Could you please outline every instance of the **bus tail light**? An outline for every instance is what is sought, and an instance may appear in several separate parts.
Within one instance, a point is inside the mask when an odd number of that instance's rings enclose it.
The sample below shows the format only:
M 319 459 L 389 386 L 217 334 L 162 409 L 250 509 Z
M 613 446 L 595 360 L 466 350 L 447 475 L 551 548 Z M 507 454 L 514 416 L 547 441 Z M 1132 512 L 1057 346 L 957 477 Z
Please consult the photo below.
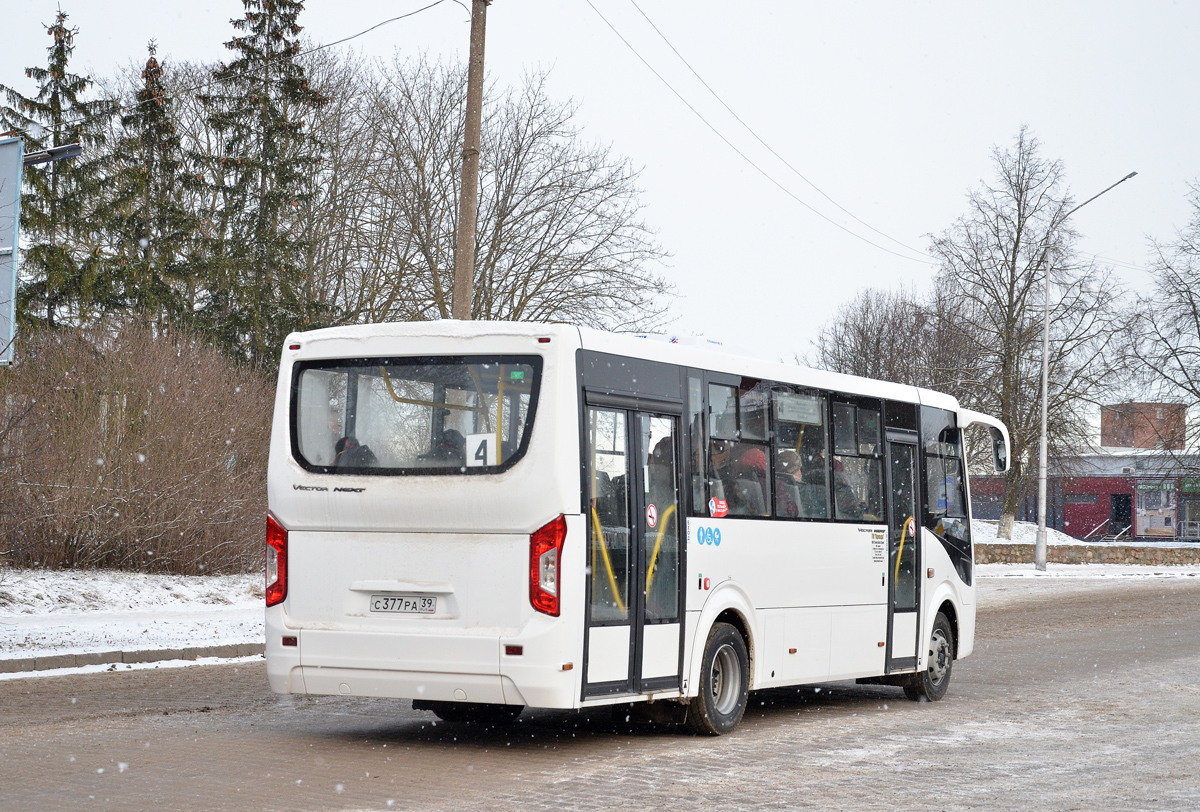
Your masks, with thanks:
M 271 513 L 267 513 L 266 525 L 266 606 L 270 607 L 280 603 L 285 599 L 287 592 L 287 560 L 288 532 Z
M 566 534 L 565 516 L 561 515 L 530 535 L 530 600 L 533 608 L 548 615 L 560 616 L 560 601 L 559 590 L 561 554 Z

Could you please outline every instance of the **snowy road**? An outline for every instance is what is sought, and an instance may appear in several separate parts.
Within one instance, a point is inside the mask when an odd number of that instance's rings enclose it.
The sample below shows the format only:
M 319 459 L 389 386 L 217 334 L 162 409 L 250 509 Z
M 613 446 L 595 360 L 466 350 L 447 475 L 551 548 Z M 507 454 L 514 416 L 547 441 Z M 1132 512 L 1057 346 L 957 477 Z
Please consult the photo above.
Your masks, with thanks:
M 741 728 L 727 738 L 707 739 L 649 727 L 614 726 L 604 714 L 527 713 L 509 732 L 441 724 L 399 702 L 357 699 L 275 698 L 268 693 L 260 663 L 21 679 L 0 684 L 0 809 L 305 809 L 793 809 L 1197 809 L 1200 801 L 1200 577 L 1130 579 L 1072 579 L 1067 588 L 1046 589 L 1015 577 L 982 592 L 977 654 L 957 663 L 950 695 L 936 705 L 909 704 L 895 688 L 841 684 L 757 694 Z

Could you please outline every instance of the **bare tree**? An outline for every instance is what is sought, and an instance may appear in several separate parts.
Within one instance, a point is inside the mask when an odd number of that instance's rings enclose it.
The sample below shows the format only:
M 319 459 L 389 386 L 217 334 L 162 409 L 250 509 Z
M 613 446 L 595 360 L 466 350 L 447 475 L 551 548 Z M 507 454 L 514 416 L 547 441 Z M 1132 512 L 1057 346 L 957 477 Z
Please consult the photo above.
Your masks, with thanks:
M 900 288 L 895 290 L 864 289 L 848 302 L 840 306 L 832 319 L 823 327 L 807 361 L 813 366 L 838 372 L 914 385 L 956 394 L 971 384 L 979 373 L 969 367 L 973 359 L 967 352 L 962 332 L 942 316 L 942 295 L 936 290 L 930 294 L 922 294 L 913 289 Z
M 489 88 L 484 124 L 473 314 L 475 318 L 572 322 L 614 329 L 649 329 L 662 322 L 672 290 L 653 269 L 665 256 L 642 218 L 637 172 L 607 147 L 586 142 L 573 122 L 574 107 L 548 99 L 544 74 L 533 74 L 518 91 Z M 358 260 L 342 264 L 348 277 L 334 285 L 348 321 L 413 320 L 449 317 L 459 182 L 457 167 L 465 89 L 465 70 L 420 59 L 384 65 L 366 97 L 364 132 L 352 162 L 360 166 L 371 155 L 357 244 Z
M 1193 183 L 1189 197 L 1192 208 L 1191 221 L 1170 243 L 1155 243 L 1155 256 L 1152 266 L 1154 289 L 1151 295 L 1139 298 L 1132 315 L 1127 345 L 1131 369 L 1138 371 L 1140 383 L 1162 401 L 1184 402 L 1193 411 L 1200 403 L 1200 185 Z M 1185 447 L 1193 449 L 1200 444 L 1200 421 L 1192 420 L 1188 426 Z M 1186 464 L 1196 465 L 1195 453 L 1180 455 Z
M 1036 452 L 1040 430 L 1040 384 L 1042 319 L 1046 273 L 1052 280 L 1048 438 L 1052 456 L 1062 461 L 1086 444 L 1092 432 L 1085 414 L 1094 394 L 1111 385 L 1118 369 L 1114 339 L 1121 326 L 1113 300 L 1121 293 L 1110 272 L 1080 260 L 1073 248 L 1077 235 L 1064 220 L 1073 207 L 1060 161 L 1041 157 L 1038 140 L 1022 127 L 1012 149 L 993 149 L 996 177 L 968 196 L 968 212 L 930 243 L 941 264 L 936 284 L 944 295 L 940 316 L 961 333 L 978 374 L 957 393 L 963 403 L 998 416 L 1010 427 L 1012 458 L 1002 498 L 1000 534 L 1009 539 L 1017 507 L 1036 476 Z

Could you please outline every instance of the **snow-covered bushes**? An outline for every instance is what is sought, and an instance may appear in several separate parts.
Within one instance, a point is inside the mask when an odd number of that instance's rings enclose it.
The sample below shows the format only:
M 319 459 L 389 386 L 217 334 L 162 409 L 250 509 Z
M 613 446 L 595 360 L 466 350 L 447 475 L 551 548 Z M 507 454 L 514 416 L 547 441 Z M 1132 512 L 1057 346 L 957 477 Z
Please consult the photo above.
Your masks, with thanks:
M 261 566 L 262 526 L 266 503 L 265 474 L 273 383 L 260 372 L 237 366 L 203 343 L 176 331 L 167 335 L 135 322 L 111 323 L 86 330 L 43 330 L 22 336 L 17 365 L 0 372 L 0 563 L 24 567 L 98 567 L 186 574 L 245 571 Z

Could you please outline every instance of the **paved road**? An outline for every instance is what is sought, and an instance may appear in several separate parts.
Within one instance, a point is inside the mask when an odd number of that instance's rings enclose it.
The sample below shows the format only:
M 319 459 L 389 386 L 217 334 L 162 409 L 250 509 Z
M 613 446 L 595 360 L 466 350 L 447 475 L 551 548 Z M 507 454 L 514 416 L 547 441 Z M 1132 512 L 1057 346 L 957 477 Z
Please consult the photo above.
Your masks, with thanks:
M 710 740 L 654 727 L 614 725 L 607 714 L 528 713 L 507 732 L 441 724 L 397 701 L 275 697 L 266 692 L 263 665 L 195 667 L 0 682 L 0 809 L 456 809 L 891 809 L 1200 809 L 1200 578 L 1139 581 L 1002 597 L 999 590 L 980 607 L 980 643 L 974 656 L 957 663 L 951 692 L 941 704 L 908 703 L 897 688 L 840 684 L 756 693 L 742 726 L 731 736 Z

